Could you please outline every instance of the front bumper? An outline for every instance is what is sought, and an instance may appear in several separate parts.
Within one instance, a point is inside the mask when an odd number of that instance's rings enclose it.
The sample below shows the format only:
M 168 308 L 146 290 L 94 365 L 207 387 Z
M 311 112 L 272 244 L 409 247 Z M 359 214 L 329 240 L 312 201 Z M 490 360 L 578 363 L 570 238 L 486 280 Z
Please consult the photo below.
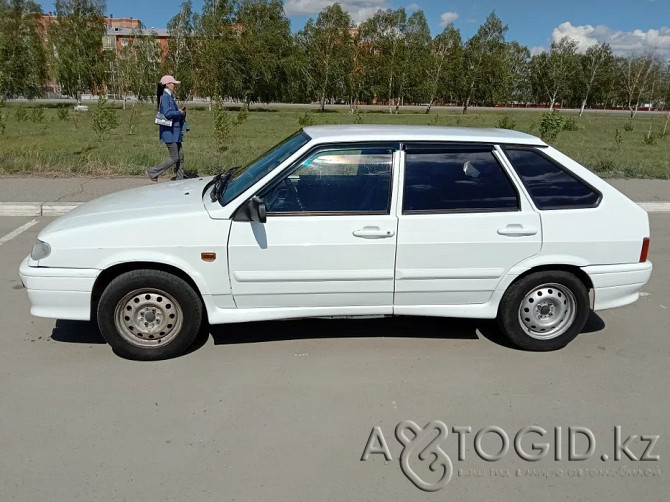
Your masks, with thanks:
M 653 267 L 650 261 L 642 263 L 610 265 L 587 266 L 581 268 L 589 275 L 594 287 L 594 310 L 601 310 L 623 306 L 635 302 L 639 297 L 640 290 L 649 281 Z
M 20 265 L 19 273 L 22 283 L 27 290 L 31 305 L 30 313 L 37 317 L 41 317 L 74 320 L 90 320 L 91 312 L 91 295 L 94 283 L 101 270 L 95 269 L 56 268 L 34 266 L 35 262 L 28 256 Z

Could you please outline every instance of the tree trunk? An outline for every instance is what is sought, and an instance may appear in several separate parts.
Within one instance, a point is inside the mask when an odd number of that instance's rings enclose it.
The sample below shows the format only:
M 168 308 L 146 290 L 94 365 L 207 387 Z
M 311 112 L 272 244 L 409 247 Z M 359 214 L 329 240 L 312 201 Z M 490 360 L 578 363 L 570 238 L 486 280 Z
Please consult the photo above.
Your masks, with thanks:
M 553 96 L 550 99 L 550 107 L 549 112 L 553 112 L 555 104 L 556 98 L 557 97 Z
M 388 97 L 388 103 L 389 113 L 392 114 L 393 112 L 391 101 L 392 101 L 392 89 L 393 85 L 392 84 L 393 80 L 392 77 L 389 77 Z
M 325 91 L 323 91 L 321 96 L 320 103 L 320 113 L 324 113 L 325 111 L 325 106 L 326 100 Z
M 587 98 L 583 98 L 585 99 L 582 102 L 582 103 L 579 114 L 578 116 L 580 117 L 582 116 L 587 102 Z
M 431 100 L 428 104 L 427 108 L 425 112 L 425 114 L 429 114 L 431 110 L 432 106 L 432 98 Z
M 670 121 L 670 108 L 666 116 L 666 120 L 665 120 L 663 129 L 661 135 L 663 137 L 665 137 L 667 133 L 668 127 L 668 125 Z
M 462 112 L 463 114 L 467 114 L 468 112 L 469 103 L 470 101 L 470 97 L 468 96 L 465 101 L 464 104 L 463 110 Z

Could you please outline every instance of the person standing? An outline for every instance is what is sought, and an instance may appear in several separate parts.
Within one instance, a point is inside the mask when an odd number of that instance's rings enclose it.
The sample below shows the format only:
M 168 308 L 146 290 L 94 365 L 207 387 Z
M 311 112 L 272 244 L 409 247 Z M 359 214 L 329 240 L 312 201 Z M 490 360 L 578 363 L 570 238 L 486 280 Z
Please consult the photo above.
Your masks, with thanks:
M 146 170 L 147 175 L 152 181 L 157 182 L 160 175 L 170 167 L 175 166 L 175 179 L 178 180 L 184 179 L 184 155 L 182 147 L 182 130 L 184 126 L 186 114 L 186 108 L 179 109 L 174 96 L 175 92 L 175 87 L 181 83 L 171 75 L 165 75 L 161 79 L 157 89 L 157 101 L 158 110 L 167 119 L 172 121 L 172 126 L 159 125 L 159 140 L 166 144 L 169 152 L 170 158 L 161 163 Z

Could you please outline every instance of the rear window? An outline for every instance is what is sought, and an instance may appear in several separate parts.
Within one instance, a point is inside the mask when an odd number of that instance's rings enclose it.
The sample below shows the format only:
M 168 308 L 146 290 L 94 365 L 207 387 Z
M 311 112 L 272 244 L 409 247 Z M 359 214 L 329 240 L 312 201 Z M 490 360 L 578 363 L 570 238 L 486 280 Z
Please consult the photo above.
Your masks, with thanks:
M 505 151 L 512 165 L 518 174 L 538 209 L 542 210 L 595 207 L 599 204 L 601 197 L 600 193 L 556 163 L 545 156 L 537 150 L 527 149 L 506 148 Z

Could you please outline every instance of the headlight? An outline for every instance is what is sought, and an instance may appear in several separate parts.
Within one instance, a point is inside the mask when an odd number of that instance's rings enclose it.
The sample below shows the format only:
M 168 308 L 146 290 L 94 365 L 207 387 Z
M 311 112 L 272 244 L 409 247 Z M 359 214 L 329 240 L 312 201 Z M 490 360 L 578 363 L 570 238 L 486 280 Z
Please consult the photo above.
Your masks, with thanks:
M 38 239 L 35 243 L 32 249 L 31 254 L 31 258 L 36 261 L 43 259 L 49 256 L 51 252 L 51 248 L 49 244 L 45 242 Z

